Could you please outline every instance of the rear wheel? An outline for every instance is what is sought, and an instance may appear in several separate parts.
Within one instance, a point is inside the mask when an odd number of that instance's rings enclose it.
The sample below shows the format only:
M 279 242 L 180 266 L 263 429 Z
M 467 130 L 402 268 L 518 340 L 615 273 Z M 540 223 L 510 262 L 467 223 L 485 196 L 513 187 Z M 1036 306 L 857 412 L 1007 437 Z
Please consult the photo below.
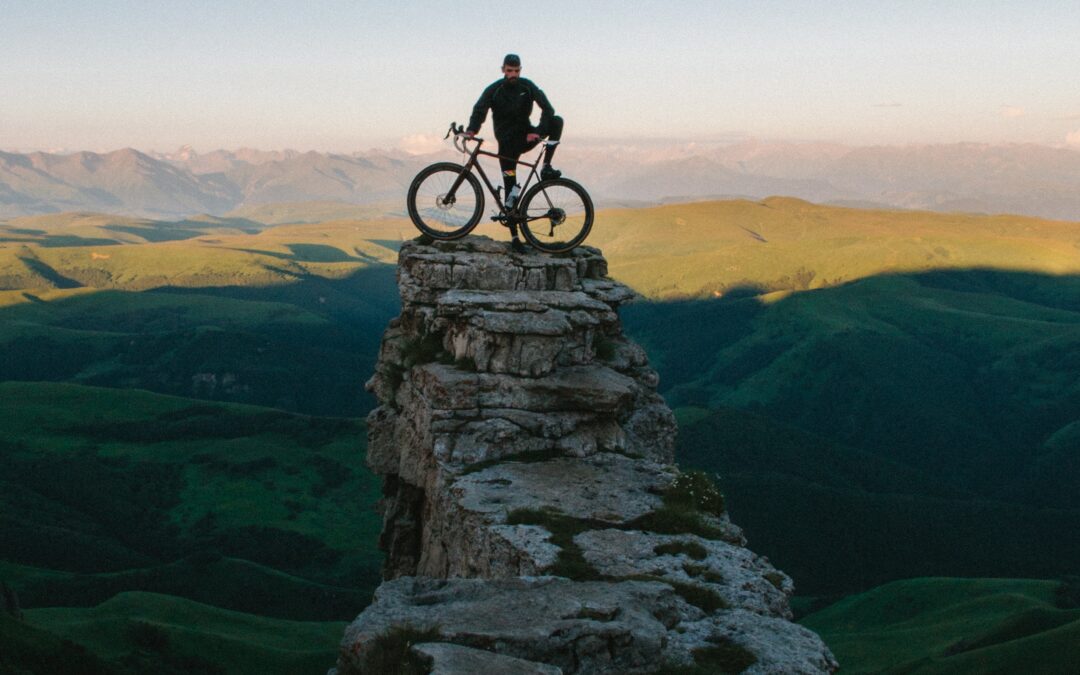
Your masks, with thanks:
M 525 237 L 533 247 L 548 252 L 566 252 L 581 244 L 589 234 L 593 221 L 594 210 L 591 198 L 581 185 L 569 179 L 560 178 L 541 182 L 530 188 L 523 198 L 520 209 L 523 218 L 522 231 Z
M 465 171 L 463 166 L 454 163 L 446 162 L 431 165 L 422 170 L 413 180 L 407 194 L 407 208 L 411 220 L 420 231 L 436 239 L 449 240 L 465 236 L 475 227 L 481 218 L 484 202 L 480 184 L 471 171 Z

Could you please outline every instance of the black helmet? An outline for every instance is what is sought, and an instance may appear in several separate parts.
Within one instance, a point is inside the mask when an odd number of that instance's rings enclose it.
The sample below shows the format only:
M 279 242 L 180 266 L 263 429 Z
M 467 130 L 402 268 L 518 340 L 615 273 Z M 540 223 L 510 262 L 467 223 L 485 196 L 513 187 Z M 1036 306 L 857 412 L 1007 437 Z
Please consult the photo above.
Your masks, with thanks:
M 517 54 L 509 53 L 504 57 L 503 66 L 520 67 L 521 65 L 520 57 Z

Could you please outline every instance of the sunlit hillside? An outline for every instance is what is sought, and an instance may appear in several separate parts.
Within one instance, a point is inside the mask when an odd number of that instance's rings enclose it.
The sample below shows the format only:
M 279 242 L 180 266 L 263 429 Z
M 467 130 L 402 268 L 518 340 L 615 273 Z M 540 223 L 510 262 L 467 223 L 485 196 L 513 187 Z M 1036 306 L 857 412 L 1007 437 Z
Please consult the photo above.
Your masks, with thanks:
M 1025 270 L 1059 274 L 1080 271 L 1080 224 L 1016 216 L 992 216 L 893 210 L 868 210 L 816 205 L 796 199 L 775 197 L 759 202 L 742 200 L 701 202 L 640 209 L 618 209 L 599 212 L 588 244 L 602 248 L 610 263 L 611 274 L 651 298 L 718 297 L 744 286 L 766 291 L 820 288 L 878 274 L 948 268 L 990 267 L 1003 270 Z
M 158 287 L 262 286 L 286 283 L 308 276 L 339 278 L 373 264 L 395 262 L 398 242 L 415 234 L 407 223 L 396 219 L 327 222 L 268 227 L 250 220 L 212 218 L 175 222 L 140 220 L 93 214 L 63 214 L 22 218 L 0 224 L 0 305 L 26 301 L 26 292 L 44 300 L 79 293 L 91 288 L 141 290 Z

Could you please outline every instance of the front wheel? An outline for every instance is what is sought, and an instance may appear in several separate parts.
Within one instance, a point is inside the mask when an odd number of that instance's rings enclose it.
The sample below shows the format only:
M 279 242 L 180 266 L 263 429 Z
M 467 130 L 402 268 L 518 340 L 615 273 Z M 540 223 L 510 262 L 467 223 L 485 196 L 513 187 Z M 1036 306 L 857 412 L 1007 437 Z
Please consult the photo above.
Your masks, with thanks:
M 522 230 L 525 237 L 533 247 L 547 252 L 556 253 L 569 251 L 582 243 L 588 235 L 592 227 L 594 210 L 591 198 L 581 185 L 569 179 L 561 178 L 540 182 L 528 190 L 521 201 L 520 212 L 523 218 Z
M 444 162 L 425 167 L 413 180 L 407 194 L 407 209 L 412 222 L 423 233 L 440 240 L 451 240 L 465 236 L 475 227 L 481 218 L 484 202 L 480 184 L 475 175 L 459 164 Z

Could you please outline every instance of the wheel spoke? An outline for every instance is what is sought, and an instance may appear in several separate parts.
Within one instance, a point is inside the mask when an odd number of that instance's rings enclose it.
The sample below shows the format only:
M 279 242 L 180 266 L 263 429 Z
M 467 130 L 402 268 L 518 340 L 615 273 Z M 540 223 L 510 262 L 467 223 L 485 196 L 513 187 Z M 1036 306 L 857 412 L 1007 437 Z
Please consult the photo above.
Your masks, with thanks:
M 531 189 L 523 207 L 527 221 L 524 226 L 525 235 L 535 247 L 554 252 L 568 250 L 581 243 L 591 227 L 593 214 L 592 204 L 583 188 L 569 180 L 555 180 L 541 183 Z
M 478 183 L 471 174 L 467 174 L 455 189 L 454 184 L 461 174 L 462 167 L 447 163 L 430 166 L 420 173 L 409 188 L 408 203 L 410 215 L 420 230 L 436 238 L 454 238 L 466 235 L 479 220 L 483 204 Z

